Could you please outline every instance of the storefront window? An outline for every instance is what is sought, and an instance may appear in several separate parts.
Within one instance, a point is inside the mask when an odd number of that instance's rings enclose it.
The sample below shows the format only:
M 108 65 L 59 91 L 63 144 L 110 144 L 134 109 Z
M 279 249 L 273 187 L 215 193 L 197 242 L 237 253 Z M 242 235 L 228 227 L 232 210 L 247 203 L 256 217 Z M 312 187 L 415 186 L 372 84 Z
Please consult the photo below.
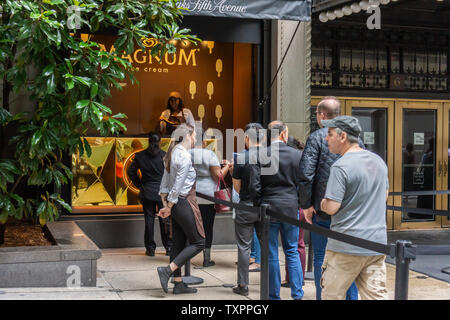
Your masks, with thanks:
M 122 90 L 112 90 L 112 96 L 104 102 L 114 113 L 125 113 L 128 117 L 123 121 L 128 129 L 117 137 L 95 137 L 91 131 L 86 138 L 92 149 L 92 156 L 72 154 L 72 168 L 74 176 L 71 199 L 74 213 L 81 212 L 135 212 L 141 210 L 138 196 L 139 190 L 132 184 L 126 172 L 134 157 L 135 153 L 145 149 L 148 145 L 147 134 L 151 131 L 160 132 L 162 113 L 169 108 L 169 93 L 178 91 L 185 109 L 189 109 L 194 119 L 196 127 L 201 126 L 204 131 L 211 128 L 222 133 L 224 146 L 226 137 L 226 129 L 242 128 L 247 123 L 253 120 L 255 83 L 255 45 L 250 44 L 204 41 L 196 45 L 191 43 L 176 43 L 177 51 L 173 54 L 166 54 L 160 58 L 150 55 L 150 50 L 156 43 L 151 39 L 141 39 L 147 50 L 143 50 L 136 44 L 134 53 L 120 56 L 128 60 L 136 70 L 135 75 L 140 85 L 125 80 L 120 83 Z M 115 52 L 113 44 L 116 38 L 112 36 L 96 35 L 91 40 L 100 43 L 102 50 Z M 163 136 L 161 148 L 166 151 L 170 142 L 170 135 Z M 207 139 L 207 147 L 214 151 L 218 151 L 215 139 Z M 188 121 L 183 113 L 181 121 Z

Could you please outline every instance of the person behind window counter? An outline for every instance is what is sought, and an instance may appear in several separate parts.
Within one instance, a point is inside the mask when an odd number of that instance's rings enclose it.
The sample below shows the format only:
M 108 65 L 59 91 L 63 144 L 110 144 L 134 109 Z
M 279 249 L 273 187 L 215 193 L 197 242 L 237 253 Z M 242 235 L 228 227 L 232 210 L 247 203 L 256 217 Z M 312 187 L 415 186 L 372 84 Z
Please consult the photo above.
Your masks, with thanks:
M 195 128 L 195 121 L 191 111 L 187 108 L 185 108 L 181 97 L 180 92 L 175 91 L 171 92 L 170 91 L 167 107 L 162 113 L 160 117 L 160 131 L 163 136 L 171 135 L 174 130 L 182 123 L 186 123 L 191 126 Z

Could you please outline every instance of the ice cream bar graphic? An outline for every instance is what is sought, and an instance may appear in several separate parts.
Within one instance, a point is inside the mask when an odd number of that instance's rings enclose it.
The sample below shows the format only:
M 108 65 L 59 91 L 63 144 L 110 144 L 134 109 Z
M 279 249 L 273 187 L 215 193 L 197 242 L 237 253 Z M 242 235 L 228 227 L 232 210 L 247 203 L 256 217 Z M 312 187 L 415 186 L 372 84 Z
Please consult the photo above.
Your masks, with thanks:
M 208 41 L 209 54 L 212 54 L 212 50 L 214 47 L 214 41 Z
M 215 114 L 217 118 L 218 122 L 219 124 L 220 122 L 220 120 L 222 116 L 222 109 L 221 105 L 217 105 L 215 110 Z
M 213 81 L 212 83 L 211 81 L 207 83 L 207 93 L 209 96 L 209 100 L 213 99 L 212 98 L 212 94 L 214 93 L 214 88 Z
M 194 95 L 196 94 L 196 83 L 195 81 L 191 81 L 189 87 L 189 91 L 191 95 L 191 99 L 194 99 Z
M 205 115 L 205 108 L 203 104 L 200 104 L 198 107 L 198 115 L 200 119 L 201 123 Z
M 221 73 L 223 70 L 223 63 L 221 59 L 217 59 L 216 64 L 216 71 L 218 72 L 218 76 L 220 79 Z

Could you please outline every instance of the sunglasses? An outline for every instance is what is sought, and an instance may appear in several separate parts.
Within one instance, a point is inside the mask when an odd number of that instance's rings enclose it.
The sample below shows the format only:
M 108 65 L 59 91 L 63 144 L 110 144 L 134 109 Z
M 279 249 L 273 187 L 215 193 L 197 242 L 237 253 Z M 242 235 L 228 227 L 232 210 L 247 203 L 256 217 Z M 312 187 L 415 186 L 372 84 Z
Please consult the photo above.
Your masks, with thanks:
M 169 100 L 170 101 L 176 101 L 180 98 L 173 97 L 170 97 Z

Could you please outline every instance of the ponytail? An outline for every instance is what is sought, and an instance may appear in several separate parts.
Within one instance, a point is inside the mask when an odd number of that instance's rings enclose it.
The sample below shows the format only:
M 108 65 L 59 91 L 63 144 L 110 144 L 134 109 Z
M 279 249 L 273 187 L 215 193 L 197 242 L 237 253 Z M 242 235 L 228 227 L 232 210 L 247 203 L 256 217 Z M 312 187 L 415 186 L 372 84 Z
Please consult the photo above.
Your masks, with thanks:
M 170 174 L 170 169 L 172 153 L 175 146 L 183 141 L 189 136 L 193 134 L 194 130 L 194 127 L 185 123 L 181 123 L 177 128 L 172 134 L 171 138 L 171 142 L 167 152 L 164 158 L 165 168 Z

